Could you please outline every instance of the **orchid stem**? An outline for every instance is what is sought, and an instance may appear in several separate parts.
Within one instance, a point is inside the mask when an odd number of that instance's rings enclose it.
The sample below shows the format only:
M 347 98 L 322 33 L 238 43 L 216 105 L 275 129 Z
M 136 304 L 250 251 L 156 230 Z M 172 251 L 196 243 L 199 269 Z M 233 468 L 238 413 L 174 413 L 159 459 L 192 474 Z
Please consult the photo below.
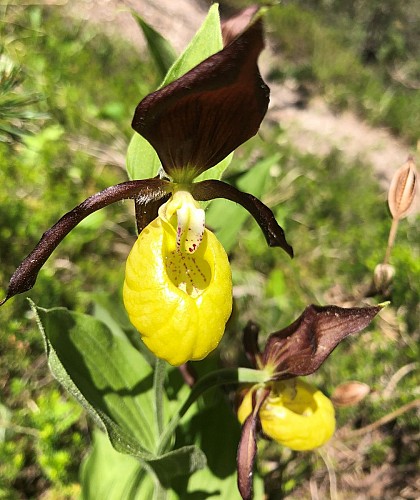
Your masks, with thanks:
M 166 363 L 163 359 L 156 358 L 156 362 L 154 372 L 154 403 L 156 416 L 156 420 L 158 436 L 162 434 L 164 426 L 163 423 L 164 420 L 163 415 L 163 405 L 164 383 L 165 378 L 166 374 Z

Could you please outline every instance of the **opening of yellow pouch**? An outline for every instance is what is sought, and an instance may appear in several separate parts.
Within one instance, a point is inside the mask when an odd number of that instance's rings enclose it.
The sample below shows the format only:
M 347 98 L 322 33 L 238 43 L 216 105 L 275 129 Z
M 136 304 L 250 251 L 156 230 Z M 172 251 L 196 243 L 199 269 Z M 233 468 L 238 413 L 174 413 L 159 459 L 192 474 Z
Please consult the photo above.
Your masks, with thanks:
M 316 389 L 300 381 L 294 380 L 288 381 L 280 381 L 273 384 L 271 395 L 267 401 L 267 406 L 271 404 L 274 406 L 284 407 L 298 415 L 305 416 L 310 416 L 316 412 L 318 406 L 314 396 Z
M 189 254 L 179 250 L 175 250 L 167 255 L 166 262 L 166 268 L 168 276 L 174 285 L 193 298 L 198 297 L 207 287 L 211 281 L 211 268 L 208 262 L 201 256 L 194 254 Z

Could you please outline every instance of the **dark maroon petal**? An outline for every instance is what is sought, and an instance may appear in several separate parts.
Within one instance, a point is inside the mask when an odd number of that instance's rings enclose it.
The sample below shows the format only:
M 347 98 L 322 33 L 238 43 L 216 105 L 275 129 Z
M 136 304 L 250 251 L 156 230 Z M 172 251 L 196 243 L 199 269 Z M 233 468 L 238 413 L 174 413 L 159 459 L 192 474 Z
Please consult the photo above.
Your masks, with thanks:
M 238 477 L 237 475 L 238 488 L 243 500 L 252 500 L 252 489 L 253 471 L 257 448 L 257 433 L 259 425 L 259 420 L 258 413 L 264 401 L 268 396 L 270 391 L 265 389 L 253 394 L 253 410 L 244 423 L 242 427 L 242 431 L 237 453 L 237 461 Z
M 259 19 L 224 49 L 204 61 L 174 82 L 144 98 L 137 107 L 132 124 L 134 129 L 148 140 L 156 150 L 165 170 L 177 182 L 189 181 L 205 170 L 217 164 L 241 144 L 257 133 L 269 103 L 269 90 L 261 78 L 257 65 L 258 57 L 264 45 L 262 23 Z
M 229 18 L 225 20 L 221 23 L 223 42 L 224 46 L 228 45 L 238 36 L 245 30 L 250 23 L 252 19 L 259 9 L 259 6 L 253 5 L 241 11 L 236 15 Z
M 382 308 L 382 306 L 359 308 L 342 308 L 335 306 L 328 306 L 324 307 L 312 305 L 307 307 L 301 316 L 292 324 L 286 328 L 270 336 L 263 354 L 264 365 L 275 366 L 275 379 L 283 379 L 310 374 L 317 370 L 339 343 L 350 334 L 358 332 L 365 328 Z
M 269 246 L 274 247 L 279 246 L 293 258 L 293 248 L 287 243 L 283 229 L 278 224 L 271 210 L 257 198 L 250 194 L 242 192 L 230 185 L 218 180 L 207 180 L 198 183 L 194 183 L 191 188 L 191 193 L 196 200 L 201 201 L 208 201 L 217 198 L 223 198 L 241 204 L 254 218 L 262 230 Z
M 250 362 L 253 367 L 259 367 L 260 360 L 261 354 L 258 343 L 258 337 L 260 329 L 258 325 L 252 321 L 248 321 L 248 322 L 243 331 L 243 344 L 245 352 Z
M 29 290 L 34 286 L 38 273 L 46 261 L 58 245 L 73 228 L 90 214 L 115 202 L 135 197 L 144 203 L 162 198 L 169 190 L 170 182 L 158 179 L 149 179 L 125 182 L 108 188 L 90 197 L 74 209 L 63 216 L 56 224 L 46 231 L 34 249 L 23 261 L 11 277 L 5 299 L 0 302 L 0 306 L 15 295 Z

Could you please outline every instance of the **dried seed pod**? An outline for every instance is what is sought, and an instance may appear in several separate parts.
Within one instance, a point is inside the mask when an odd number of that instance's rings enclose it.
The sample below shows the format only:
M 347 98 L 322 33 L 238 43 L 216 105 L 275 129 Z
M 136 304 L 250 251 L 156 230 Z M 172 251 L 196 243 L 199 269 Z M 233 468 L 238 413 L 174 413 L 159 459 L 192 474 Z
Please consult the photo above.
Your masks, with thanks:
M 415 197 L 417 185 L 417 176 L 416 167 L 413 159 L 410 155 L 405 164 L 396 171 L 392 179 L 388 195 L 388 202 L 391 214 L 394 219 L 401 219 L 407 214 Z
M 342 407 L 354 406 L 358 403 L 365 398 L 370 391 L 370 387 L 366 384 L 361 382 L 355 381 L 348 381 L 337 386 L 334 391 L 331 398 L 335 406 Z

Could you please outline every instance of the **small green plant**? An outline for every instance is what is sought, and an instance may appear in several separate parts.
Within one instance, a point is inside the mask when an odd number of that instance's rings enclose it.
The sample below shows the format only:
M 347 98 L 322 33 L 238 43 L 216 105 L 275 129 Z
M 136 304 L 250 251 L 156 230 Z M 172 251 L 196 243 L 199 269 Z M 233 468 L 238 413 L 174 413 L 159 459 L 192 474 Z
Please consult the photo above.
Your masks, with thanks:
M 23 92 L 20 87 L 24 79 L 23 69 L 18 66 L 3 52 L 3 48 L 0 45 L 0 142 L 10 142 L 19 141 L 33 129 L 34 119 L 46 118 L 46 115 L 31 110 L 31 107 L 39 101 L 40 97 L 38 95 Z

